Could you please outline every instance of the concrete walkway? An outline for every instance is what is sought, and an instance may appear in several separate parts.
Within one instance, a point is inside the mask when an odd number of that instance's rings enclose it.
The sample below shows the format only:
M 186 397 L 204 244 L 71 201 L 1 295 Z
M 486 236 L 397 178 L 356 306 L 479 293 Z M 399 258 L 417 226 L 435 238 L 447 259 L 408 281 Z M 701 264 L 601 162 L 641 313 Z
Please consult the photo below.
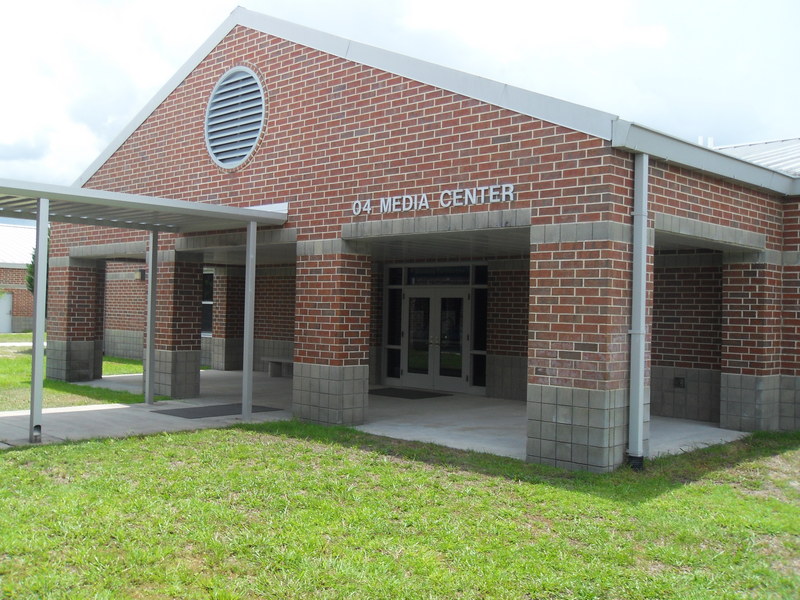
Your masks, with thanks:
M 173 409 L 236 403 L 241 402 L 241 374 L 212 371 L 203 371 L 201 375 L 201 397 L 193 399 L 160 401 L 153 404 L 110 404 L 44 409 L 42 419 L 42 443 L 109 437 L 122 437 L 133 435 L 224 427 L 242 422 L 241 415 L 235 415 L 190 419 L 156 412 Z M 268 412 L 254 412 L 250 423 L 291 419 L 291 379 L 273 379 L 262 373 L 254 373 L 254 390 L 268 389 L 269 393 L 254 400 L 254 404 L 280 409 Z M 0 449 L 15 446 L 28 445 L 29 410 L 0 412 Z M 89 386 L 142 393 L 142 375 L 108 376 L 85 384 Z
M 371 394 L 366 424 L 356 428 L 366 432 L 404 440 L 430 442 L 465 450 L 474 450 L 521 459 L 525 458 L 526 432 L 526 406 L 524 402 L 460 394 L 418 399 L 407 399 Z M 150 406 L 143 404 L 130 405 L 108 404 L 77 407 L 43 409 L 43 443 L 104 437 L 121 437 L 129 435 L 223 427 L 242 422 L 241 415 L 190 419 L 156 412 L 169 409 L 240 403 L 242 372 L 201 371 L 201 396 L 195 399 L 159 401 Z M 710 423 L 654 417 L 651 422 L 651 456 L 684 452 L 700 447 L 739 439 L 747 433 L 721 429 Z M 251 423 L 291 419 L 292 378 L 272 377 L 257 371 L 254 375 L 254 404 L 279 409 L 268 412 L 253 412 Z M 28 444 L 29 412 L 25 410 L 0 413 L 0 448 Z M 142 393 L 142 375 L 108 376 L 85 385 Z

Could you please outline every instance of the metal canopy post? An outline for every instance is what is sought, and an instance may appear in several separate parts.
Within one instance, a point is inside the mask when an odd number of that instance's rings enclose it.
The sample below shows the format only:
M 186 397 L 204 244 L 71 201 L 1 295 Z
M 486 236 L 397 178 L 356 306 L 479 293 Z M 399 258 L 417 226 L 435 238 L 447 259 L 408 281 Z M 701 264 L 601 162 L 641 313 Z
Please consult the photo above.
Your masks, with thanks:
M 42 434 L 42 417 L 44 366 L 44 344 L 48 251 L 49 200 L 45 198 L 40 198 L 38 204 L 36 227 L 34 307 L 34 317 L 31 380 L 30 415 L 29 442 L 34 443 L 40 443 Z
M 253 381 L 253 360 L 255 296 L 255 275 L 257 222 L 250 221 L 247 228 L 245 279 L 245 293 L 243 365 L 242 400 L 242 420 L 250 420 L 252 415 Z
M 157 278 L 158 246 L 158 233 L 155 229 L 150 234 L 147 258 L 148 275 L 147 298 L 147 316 L 146 337 L 147 341 L 144 362 L 144 392 L 146 404 L 153 404 L 154 400 L 155 380 L 155 332 L 156 310 Z

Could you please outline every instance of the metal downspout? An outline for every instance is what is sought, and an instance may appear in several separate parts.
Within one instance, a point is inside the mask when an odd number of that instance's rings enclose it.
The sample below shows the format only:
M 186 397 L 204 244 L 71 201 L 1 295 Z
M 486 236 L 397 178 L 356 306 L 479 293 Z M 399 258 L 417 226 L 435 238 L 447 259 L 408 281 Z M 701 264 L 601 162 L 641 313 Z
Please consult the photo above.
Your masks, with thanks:
M 645 391 L 646 309 L 648 206 L 648 190 L 649 154 L 636 154 L 634 158 L 633 260 L 632 277 L 632 305 L 630 361 L 629 418 L 629 441 L 627 461 L 635 471 L 643 469 L 644 453 L 644 421 Z

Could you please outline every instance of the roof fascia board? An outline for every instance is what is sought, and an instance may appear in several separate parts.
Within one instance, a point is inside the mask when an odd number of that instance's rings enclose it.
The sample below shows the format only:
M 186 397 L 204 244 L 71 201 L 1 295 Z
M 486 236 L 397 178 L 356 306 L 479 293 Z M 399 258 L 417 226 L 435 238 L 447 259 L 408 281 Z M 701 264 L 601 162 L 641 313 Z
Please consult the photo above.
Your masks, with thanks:
M 83 188 L 61 186 L 50 184 L 38 184 L 9 180 L 0 180 L 0 194 L 30 198 L 44 198 L 101 206 L 109 206 L 160 213 L 202 218 L 215 218 L 244 223 L 252 221 L 266 225 L 282 225 L 287 221 L 287 215 L 276 211 L 270 211 L 268 207 L 246 208 L 215 205 L 164 198 L 153 197 Z
M 239 8 L 232 14 L 240 18 L 239 24 L 361 64 L 489 103 L 607 140 L 611 140 L 613 123 L 618 117 L 614 115 L 446 67 L 312 29 L 262 14 Z
M 642 153 L 689 168 L 783 195 L 797 195 L 800 190 L 800 180 L 792 177 L 709 148 L 704 147 L 634 123 L 618 119 L 614 124 L 612 140 L 612 147 L 619 148 L 636 153 Z

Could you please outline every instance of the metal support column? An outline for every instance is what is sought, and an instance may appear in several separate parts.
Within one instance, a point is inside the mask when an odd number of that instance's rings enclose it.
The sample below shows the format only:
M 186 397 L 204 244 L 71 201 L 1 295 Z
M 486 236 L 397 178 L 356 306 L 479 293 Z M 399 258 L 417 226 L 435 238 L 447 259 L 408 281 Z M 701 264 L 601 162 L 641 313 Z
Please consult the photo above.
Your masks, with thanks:
M 147 256 L 148 277 L 147 298 L 146 350 L 144 360 L 144 392 L 146 404 L 153 404 L 154 400 L 155 380 L 155 332 L 156 310 L 157 278 L 158 246 L 158 232 L 154 230 L 150 232 L 149 245 Z
M 242 420 L 250 420 L 252 415 L 253 382 L 254 336 L 255 290 L 256 244 L 257 222 L 248 222 L 246 246 L 245 283 L 243 359 L 242 404 Z
M 36 229 L 34 307 L 34 317 L 31 380 L 30 415 L 29 439 L 30 443 L 40 443 L 42 434 L 43 381 L 45 376 L 44 367 L 44 344 L 47 285 L 49 210 L 49 200 L 41 197 L 38 202 Z
M 634 158 L 634 184 L 632 302 L 630 361 L 629 422 L 628 463 L 636 470 L 643 469 L 644 453 L 644 426 L 646 342 L 648 232 L 649 156 L 645 154 L 637 154 Z

